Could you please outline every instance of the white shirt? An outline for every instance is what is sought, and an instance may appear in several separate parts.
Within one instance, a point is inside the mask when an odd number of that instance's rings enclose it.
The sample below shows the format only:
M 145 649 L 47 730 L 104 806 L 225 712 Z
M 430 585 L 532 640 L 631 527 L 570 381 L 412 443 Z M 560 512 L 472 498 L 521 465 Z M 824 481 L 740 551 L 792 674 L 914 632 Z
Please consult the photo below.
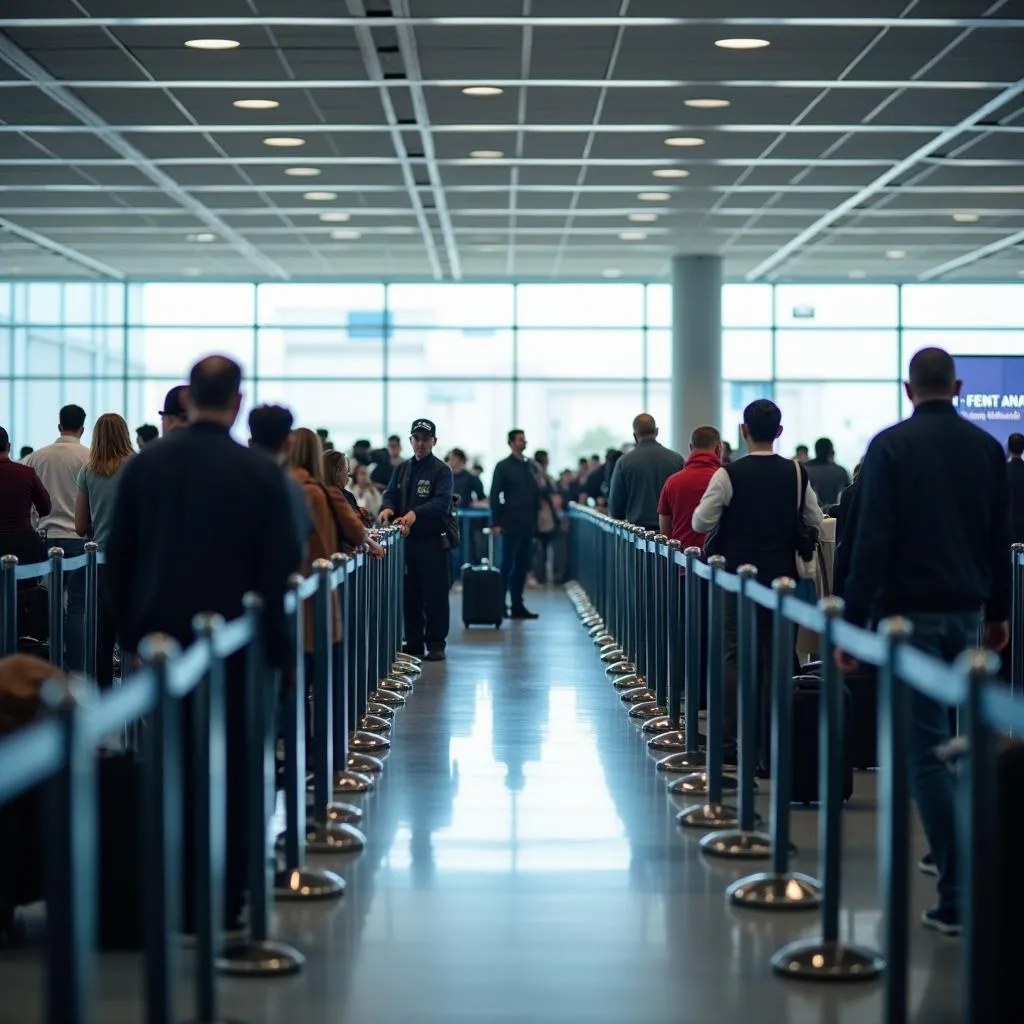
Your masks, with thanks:
M 38 521 L 37 528 L 46 530 L 49 539 L 64 538 L 77 538 L 75 527 L 75 511 L 78 474 L 88 461 L 90 450 L 76 437 L 60 436 L 54 443 L 37 450 L 25 458 L 25 464 L 34 468 L 50 495 L 52 504 L 52 512 Z
M 692 527 L 696 532 L 704 534 L 711 532 L 720 522 L 724 508 L 730 504 L 733 494 L 731 478 L 724 467 L 717 470 L 711 479 L 705 492 L 692 517 Z M 821 529 L 824 518 L 813 489 L 808 484 L 805 495 L 803 518 L 805 525 Z M 774 452 L 751 452 L 745 457 L 774 456 Z M 796 480 L 794 479 L 793 496 L 796 503 Z

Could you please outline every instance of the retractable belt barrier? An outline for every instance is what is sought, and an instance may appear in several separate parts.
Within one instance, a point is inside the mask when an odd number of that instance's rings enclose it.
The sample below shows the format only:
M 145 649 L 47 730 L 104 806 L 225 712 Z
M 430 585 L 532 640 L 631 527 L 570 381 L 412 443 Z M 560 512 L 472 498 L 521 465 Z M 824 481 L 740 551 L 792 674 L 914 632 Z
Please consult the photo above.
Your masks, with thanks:
M 375 558 L 365 549 L 316 563 L 311 578 L 292 577 L 284 603 L 296 654 L 283 673 L 268 663 L 264 646 L 262 598 L 247 594 L 242 616 L 226 624 L 219 615 L 203 614 L 194 618 L 195 641 L 185 652 L 168 636 L 151 635 L 140 643 L 141 667 L 113 689 L 100 693 L 86 677 L 46 683 L 41 694 L 45 712 L 35 723 L 0 740 L 0 804 L 42 785 L 46 802 L 45 824 L 47 927 L 46 1018 L 50 1024 L 82 1024 L 94 1018 L 91 995 L 97 907 L 96 878 L 98 823 L 97 754 L 113 733 L 143 719 L 140 806 L 146 875 L 142 911 L 145 1019 L 152 1024 L 177 1024 L 177 938 L 182 899 L 180 869 L 184 856 L 194 863 L 195 886 L 189 897 L 196 927 L 195 1022 L 219 1022 L 216 975 L 265 976 L 298 972 L 305 961 L 301 952 L 270 937 L 271 900 L 340 897 L 345 885 L 334 872 L 307 866 L 305 852 L 353 853 L 362 847 L 362 836 L 350 823 L 362 816 L 358 808 L 332 802 L 333 796 L 367 791 L 384 766 L 379 758 L 355 750 L 358 736 L 382 737 L 348 728 L 363 725 L 377 698 L 389 693 L 393 699 L 379 708 L 392 713 L 420 671 L 419 660 L 400 653 L 405 540 L 396 526 L 373 532 L 385 555 Z M 244 663 L 248 921 L 247 936 L 235 942 L 221 933 L 225 865 L 228 738 L 225 696 L 228 660 L 237 655 Z M 51 659 L 58 662 L 63 572 L 87 571 L 87 651 L 94 667 L 98 549 L 89 543 L 84 556 L 66 561 L 56 547 L 45 564 L 20 567 L 12 555 L 0 560 L 0 622 L 4 655 L 17 650 L 17 580 L 48 577 L 50 590 Z M 276 875 L 267 845 L 278 750 L 285 794 L 285 830 L 279 838 Z M 305 604 L 315 602 L 312 656 L 304 656 Z M 195 790 L 183 799 L 182 750 L 194 766 Z M 192 850 L 182 850 L 183 810 L 187 803 L 192 825 Z M 312 757 L 307 762 L 306 731 L 312 735 Z M 342 626 L 340 639 L 335 628 L 336 609 Z
M 767 911 L 819 910 L 821 935 L 784 946 L 771 959 L 772 970 L 786 978 L 839 982 L 884 978 L 885 1024 L 909 1022 L 908 991 L 910 826 L 908 769 L 908 703 L 912 689 L 958 711 L 964 753 L 958 766 L 958 863 L 964 948 L 965 1022 L 996 1021 L 1002 907 L 993 857 L 999 841 L 997 746 L 1004 734 L 1024 735 L 1024 544 L 1012 548 L 1013 596 L 1010 686 L 998 679 L 999 658 L 984 650 L 967 651 L 952 666 L 911 646 L 912 626 L 903 618 L 887 618 L 874 633 L 843 621 L 843 601 L 832 596 L 813 605 L 795 596 L 795 580 L 758 581 L 753 565 L 727 572 L 724 558 L 712 557 L 705 562 L 699 549 L 680 550 L 679 544 L 575 504 L 570 508 L 574 580 L 568 591 L 632 717 L 643 722 L 651 752 L 663 754 L 657 770 L 676 776 L 668 788 L 677 795 L 707 798 L 679 814 L 680 825 L 714 830 L 700 840 L 706 855 L 770 860 L 770 870 L 735 881 L 726 892 L 731 903 Z M 845 709 L 843 678 L 833 659 L 837 648 L 878 669 L 879 869 L 882 882 L 883 939 L 880 951 L 849 945 L 840 936 Z M 790 813 L 792 788 L 794 628 L 802 627 L 820 636 L 822 665 L 819 709 L 820 861 L 817 879 L 791 870 Z M 759 832 L 756 810 L 758 606 L 771 614 L 771 760 L 773 775 L 770 830 Z M 726 601 L 731 602 L 737 681 L 738 764 L 735 778 L 724 771 Z M 706 740 L 697 731 L 702 677 L 707 683 Z M 725 791 L 738 792 L 738 807 L 722 803 Z

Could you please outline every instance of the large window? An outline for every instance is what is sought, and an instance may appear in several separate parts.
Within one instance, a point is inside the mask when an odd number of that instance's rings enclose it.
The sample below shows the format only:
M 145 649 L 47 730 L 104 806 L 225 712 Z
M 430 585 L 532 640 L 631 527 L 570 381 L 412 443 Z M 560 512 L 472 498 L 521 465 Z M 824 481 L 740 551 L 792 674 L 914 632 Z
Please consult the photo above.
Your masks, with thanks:
M 339 448 L 363 437 L 378 445 L 392 432 L 405 439 L 413 419 L 426 415 L 437 423 L 442 451 L 457 444 L 490 469 L 504 454 L 508 428 L 526 429 L 531 446 L 548 448 L 555 469 L 628 441 L 632 416 L 646 408 L 661 422 L 663 438 L 682 448 L 687 438 L 671 438 L 672 294 L 668 284 L 600 283 L 445 284 L 415 283 L 122 283 L 0 281 L 0 424 L 8 428 L 17 447 L 51 441 L 60 405 L 75 401 L 86 407 L 90 424 L 103 411 L 123 412 L 133 428 L 155 420 L 167 389 L 183 380 L 194 360 L 217 351 L 239 361 L 245 373 L 245 413 L 253 404 L 273 402 L 291 406 L 300 424 L 326 428 Z M 831 436 L 841 461 L 852 468 L 875 432 L 907 412 L 900 383 L 915 350 L 934 344 L 960 355 L 1024 353 L 1024 284 L 757 284 L 729 283 L 722 294 L 722 430 L 736 444 L 744 405 L 758 397 L 773 397 L 784 410 L 784 451 Z M 245 435 L 244 416 L 235 433 Z

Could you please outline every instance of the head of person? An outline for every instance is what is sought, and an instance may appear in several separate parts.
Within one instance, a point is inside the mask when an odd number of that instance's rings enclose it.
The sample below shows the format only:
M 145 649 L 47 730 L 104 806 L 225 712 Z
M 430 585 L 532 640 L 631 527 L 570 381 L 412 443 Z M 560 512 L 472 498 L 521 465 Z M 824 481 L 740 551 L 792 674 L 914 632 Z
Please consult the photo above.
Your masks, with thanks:
M 570 469 L 567 468 L 562 470 L 559 479 L 560 486 L 566 488 L 570 486 L 575 476 L 574 472 Z
M 454 472 L 459 472 L 465 470 L 468 459 L 465 452 L 461 448 L 455 447 L 448 454 L 447 463 Z
M 731 464 L 733 457 L 733 446 L 727 441 L 722 441 L 722 448 L 721 461 L 723 465 Z
M 695 453 L 711 454 L 720 459 L 722 452 L 722 443 L 720 432 L 712 426 L 699 426 L 692 432 L 690 442 L 690 452 Z
M 1007 440 L 1007 451 L 1010 456 L 1016 458 L 1021 458 L 1024 454 L 1024 434 L 1018 433 L 1012 433 Z
M 802 464 L 807 462 L 809 458 L 809 450 L 807 445 L 798 445 L 795 451 L 795 461 Z
M 863 459 L 855 465 L 852 476 L 852 483 L 858 483 L 863 467 Z M 1021 443 L 1024 443 L 1023 439 Z
M 329 432 L 327 428 L 316 428 L 316 432 L 321 441 L 322 445 L 326 446 L 329 439 Z
M 644 413 L 634 418 L 632 426 L 633 436 L 637 444 L 646 441 L 656 440 L 658 433 L 658 428 L 654 419 L 650 414 Z
M 771 450 L 776 439 L 782 434 L 781 411 L 775 403 L 766 399 L 759 399 L 749 404 L 744 410 L 742 432 L 750 450 Z
M 508 432 L 507 439 L 508 446 L 513 454 L 517 457 L 522 457 L 527 447 L 527 442 L 525 432 L 517 427 Z
M 815 458 L 818 462 L 829 463 L 834 461 L 835 457 L 835 451 L 834 446 L 830 439 L 826 437 L 822 437 L 815 441 Z
M 100 416 L 94 425 L 90 453 L 87 465 L 89 472 L 99 477 L 111 477 L 124 462 L 134 454 L 129 428 L 124 418 L 117 414 L 109 413 Z
M 623 453 L 619 448 L 607 448 L 605 454 L 604 465 L 610 470 L 619 459 Z
M 188 392 L 188 409 L 190 422 L 211 422 L 229 428 L 235 423 L 242 403 L 241 385 L 242 373 L 240 365 L 228 357 L 215 355 L 204 358 L 194 365 L 191 371 Z
M 11 442 L 8 431 L 4 428 L 0 426 L 0 458 L 10 458 Z
M 436 425 L 431 420 L 420 418 L 413 422 L 410 432 L 410 439 L 414 457 L 417 461 L 421 461 L 431 455 L 437 443 Z M 392 438 L 388 438 L 389 452 L 400 453 L 400 441 L 396 448 L 392 448 Z
M 354 467 L 352 475 L 353 484 L 356 489 L 360 491 L 368 490 L 372 485 L 370 474 L 368 467 L 358 462 Z
M 347 457 L 344 453 L 333 449 L 325 451 L 323 456 L 324 478 L 326 484 L 344 490 L 349 484 L 349 466 Z
M 589 460 L 585 457 L 581 457 L 578 461 L 578 464 L 576 473 L 581 479 L 586 476 L 591 469 L 592 468 Z
M 59 432 L 61 436 L 77 438 L 81 438 L 84 432 L 86 413 L 82 407 L 72 404 L 61 408 L 59 415 Z
M 591 471 L 600 467 L 602 463 L 599 455 L 595 453 L 590 456 L 588 462 L 588 467 Z
M 307 428 L 296 428 L 291 435 L 290 448 L 287 459 L 287 466 L 297 469 L 305 470 L 313 481 L 323 484 L 327 482 L 324 478 L 323 451 L 321 440 L 315 432 Z
M 136 430 L 136 440 L 137 446 L 140 450 L 147 445 L 158 439 L 160 435 L 157 427 L 151 424 L 144 424 Z
M 34 448 L 26 445 L 21 447 L 19 451 L 19 459 L 25 459 L 34 452 Z
M 261 405 L 250 411 L 248 422 L 250 435 L 249 446 L 267 453 L 281 463 L 286 460 L 290 449 L 293 420 L 292 413 L 285 407 L 274 405 Z
M 915 407 L 927 402 L 943 401 L 950 402 L 959 395 L 962 388 L 962 381 L 957 379 L 955 362 L 951 355 L 941 348 L 930 347 L 921 350 L 914 355 L 910 363 L 908 378 L 904 385 L 907 396 Z
M 182 428 L 188 425 L 188 393 L 189 389 L 187 385 L 179 385 L 170 389 L 166 394 L 163 406 L 159 414 L 161 435 L 165 436 L 174 430 Z
M 540 468 L 546 472 L 550 463 L 549 454 L 546 450 L 540 449 L 534 453 L 534 459 Z
M 387 449 L 389 457 L 394 460 L 400 457 L 402 445 L 401 438 L 397 435 L 391 435 L 387 440 Z
M 483 476 L 484 470 L 483 466 L 479 463 L 474 463 L 471 469 L 472 473 L 479 478 Z
M 371 456 L 371 445 L 369 440 L 365 439 L 360 439 L 355 442 L 353 446 L 353 460 L 363 466 L 369 466 L 372 461 Z

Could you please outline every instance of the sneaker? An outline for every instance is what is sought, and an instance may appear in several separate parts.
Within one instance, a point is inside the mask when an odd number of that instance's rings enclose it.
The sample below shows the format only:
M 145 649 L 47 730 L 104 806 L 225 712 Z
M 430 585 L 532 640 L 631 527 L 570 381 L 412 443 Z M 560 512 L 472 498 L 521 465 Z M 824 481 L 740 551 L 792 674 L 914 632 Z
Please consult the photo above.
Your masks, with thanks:
M 959 936 L 961 932 L 961 925 L 958 911 L 949 908 L 933 907 L 924 911 L 921 917 L 921 921 L 924 927 L 934 930 L 944 936 L 953 937 Z
M 528 610 L 525 606 L 516 609 L 512 609 L 509 613 L 509 618 L 516 620 L 535 620 L 539 618 L 539 614 Z
M 430 662 L 438 662 L 446 660 L 445 648 L 438 646 L 434 646 L 426 653 L 424 660 Z
M 939 877 L 939 870 L 932 854 L 929 852 L 922 857 L 917 866 L 919 871 L 923 874 L 935 877 Z

